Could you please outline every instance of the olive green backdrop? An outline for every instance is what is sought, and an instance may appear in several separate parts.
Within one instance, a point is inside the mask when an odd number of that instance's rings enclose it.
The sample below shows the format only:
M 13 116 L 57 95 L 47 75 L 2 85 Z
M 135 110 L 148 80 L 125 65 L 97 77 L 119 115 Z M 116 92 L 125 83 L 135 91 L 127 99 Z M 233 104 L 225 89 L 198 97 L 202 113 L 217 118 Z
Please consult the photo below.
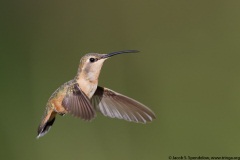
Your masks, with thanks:
M 0 159 L 23 160 L 46 160 L 50 159 L 65 160 L 90 160 L 94 159 L 103 160 L 156 160 L 167 159 L 172 156 L 240 156 L 240 62 L 240 1 L 170 0 L 163 1 L 157 0 L 142 1 L 138 0 L 98 1 L 77 0 L 63 1 L 33 1 L 29 0 L 15 1 L 2 1 L 0 3 L 0 65 L 1 75 L 0 79 L 1 89 L 0 144 Z M 63 117 L 58 116 L 50 132 L 42 138 L 36 139 L 38 125 L 44 111 L 46 102 L 52 93 L 62 84 L 75 76 L 80 57 L 89 52 L 107 53 L 125 49 L 138 49 L 140 53 L 116 56 L 105 62 L 100 77 L 100 84 L 138 100 L 148 106 L 156 113 L 157 119 L 146 125 L 131 123 L 120 120 L 107 118 L 99 114 L 95 120 L 90 123 L 72 117 L 68 115 Z

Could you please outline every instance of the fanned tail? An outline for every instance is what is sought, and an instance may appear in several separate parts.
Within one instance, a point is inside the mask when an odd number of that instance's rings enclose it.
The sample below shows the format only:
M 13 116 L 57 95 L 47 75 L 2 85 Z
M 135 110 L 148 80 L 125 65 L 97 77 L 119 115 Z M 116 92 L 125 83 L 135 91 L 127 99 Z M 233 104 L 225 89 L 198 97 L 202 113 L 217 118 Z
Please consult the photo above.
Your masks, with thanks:
M 39 138 L 43 136 L 49 131 L 55 120 L 56 112 L 52 111 L 45 111 L 48 113 L 45 113 L 42 119 L 42 121 L 39 126 L 38 129 L 38 133 L 37 138 Z

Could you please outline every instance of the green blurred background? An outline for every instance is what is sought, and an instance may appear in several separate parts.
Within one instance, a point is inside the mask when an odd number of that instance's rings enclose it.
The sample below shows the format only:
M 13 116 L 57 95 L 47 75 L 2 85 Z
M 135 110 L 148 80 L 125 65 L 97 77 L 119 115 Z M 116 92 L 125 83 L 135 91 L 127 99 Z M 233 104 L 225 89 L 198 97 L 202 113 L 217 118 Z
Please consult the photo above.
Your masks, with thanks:
M 151 0 L 147 1 L 127 0 L 111 1 L 107 0 L 97 1 L 78 0 L 60 1 L 39 1 L 24 0 L 20 1 L 0 1 L 0 30 L 1 80 L 0 153 L 0 159 L 26 160 L 67 159 L 75 160 L 79 159 L 90 160 L 94 159 L 103 160 L 155 160 L 166 159 L 170 156 L 240 156 L 240 75 L 239 71 L 240 45 L 240 1 L 202 0 L 191 1 L 181 0 Z M 97 118 L 90 123 L 68 116 L 62 117 L 58 116 L 56 121 L 50 132 L 42 138 L 36 139 L 38 125 L 44 111 L 46 102 L 52 93 L 62 84 L 75 76 L 80 57 L 89 52 L 107 53 L 125 49 L 136 49 L 142 51 L 136 54 L 120 55 L 105 62 L 100 78 L 100 85 L 107 87 L 136 99 L 150 107 L 157 114 L 157 119 L 152 123 L 146 125 L 131 123 L 120 120 L 107 118 L 99 114 Z

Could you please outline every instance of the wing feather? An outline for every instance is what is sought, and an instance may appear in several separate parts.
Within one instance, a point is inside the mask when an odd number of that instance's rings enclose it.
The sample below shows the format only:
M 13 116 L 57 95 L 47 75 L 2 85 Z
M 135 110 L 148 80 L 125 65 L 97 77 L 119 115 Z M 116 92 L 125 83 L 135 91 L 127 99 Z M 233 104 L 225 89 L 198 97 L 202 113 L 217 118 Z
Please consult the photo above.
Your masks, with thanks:
M 137 101 L 133 99 L 116 92 L 109 89 L 98 86 L 96 91 L 91 99 L 91 102 L 93 106 L 105 116 L 107 116 L 113 118 L 123 119 L 129 121 L 144 123 L 149 122 L 156 118 L 154 112 L 149 109 L 149 108 Z
M 86 120 L 90 120 L 94 118 L 95 116 L 95 111 L 90 102 L 88 98 L 85 94 L 85 93 L 81 91 L 80 86 L 79 88 L 78 84 L 74 84 L 73 86 L 69 87 L 68 91 L 67 91 L 66 95 L 63 100 L 62 104 L 65 109 L 72 115 L 76 117 L 82 118 L 82 119 Z

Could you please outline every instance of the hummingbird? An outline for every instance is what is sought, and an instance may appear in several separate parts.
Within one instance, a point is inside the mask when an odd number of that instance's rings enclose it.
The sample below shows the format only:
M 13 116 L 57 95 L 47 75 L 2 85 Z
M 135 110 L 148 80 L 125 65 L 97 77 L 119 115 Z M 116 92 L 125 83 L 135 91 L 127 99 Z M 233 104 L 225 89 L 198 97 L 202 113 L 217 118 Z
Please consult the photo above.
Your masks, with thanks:
M 106 54 L 93 53 L 89 53 L 82 57 L 80 61 L 77 73 L 75 78 L 65 83 L 61 86 L 52 94 L 47 103 L 45 111 L 40 124 L 38 128 L 38 133 L 37 138 L 44 136 L 50 129 L 56 119 L 56 115 L 62 115 L 69 114 L 75 117 L 80 118 L 87 121 L 90 121 L 95 118 L 97 111 L 108 117 L 121 119 L 132 122 L 141 123 L 151 122 L 152 120 L 156 118 L 154 112 L 143 104 L 133 99 L 112 90 L 105 87 L 98 86 L 98 80 L 101 69 L 103 64 L 105 60 L 111 57 L 119 54 L 130 53 L 135 53 L 140 51 L 134 50 L 124 50 L 122 51 L 114 52 Z

